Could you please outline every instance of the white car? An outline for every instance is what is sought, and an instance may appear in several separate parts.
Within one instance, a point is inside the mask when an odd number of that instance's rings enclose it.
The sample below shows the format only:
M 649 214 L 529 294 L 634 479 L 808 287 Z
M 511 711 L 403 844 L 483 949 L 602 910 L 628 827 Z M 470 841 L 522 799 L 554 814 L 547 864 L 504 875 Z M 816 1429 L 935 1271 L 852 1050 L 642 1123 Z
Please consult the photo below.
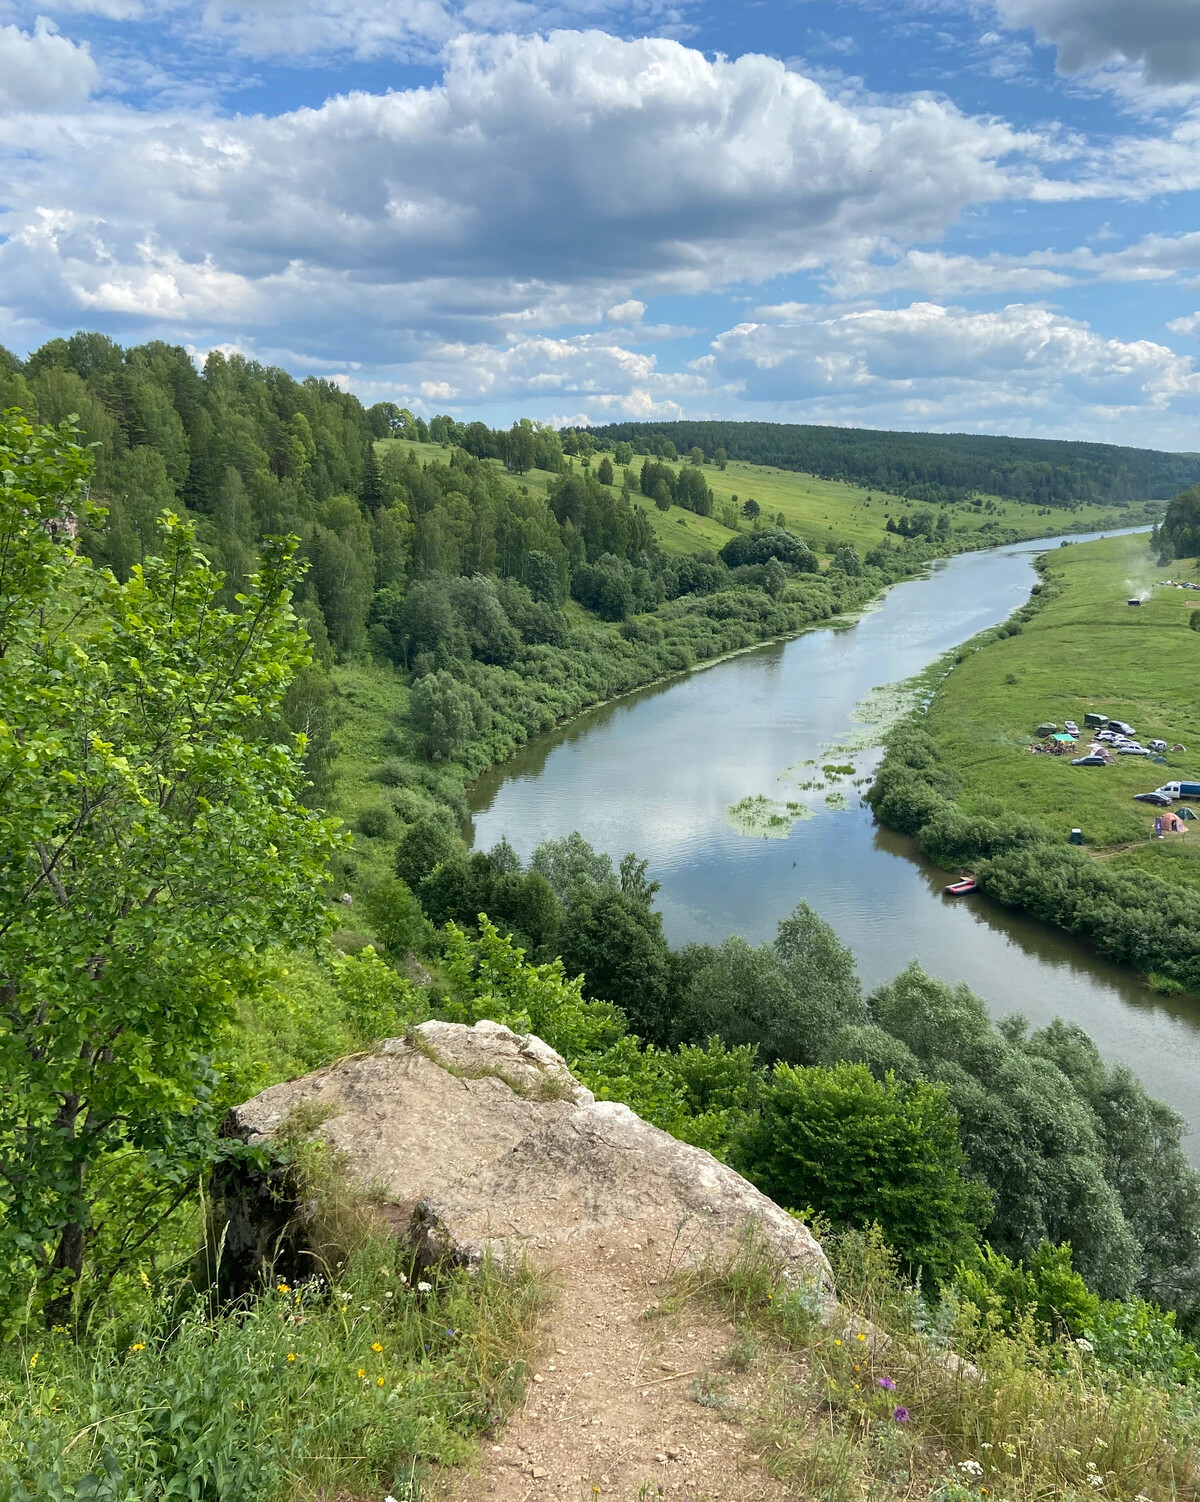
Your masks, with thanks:
M 1065 721 L 1065 732 L 1077 737 L 1079 734 L 1079 729 L 1077 724 L 1070 720 Z
M 1166 740 L 1158 739 L 1150 739 L 1147 744 L 1151 751 L 1162 753 L 1166 752 L 1168 748 Z
M 1095 739 L 1100 742 L 1111 743 L 1117 741 L 1117 736 L 1115 732 L 1107 730 L 1103 730 L 1096 735 Z

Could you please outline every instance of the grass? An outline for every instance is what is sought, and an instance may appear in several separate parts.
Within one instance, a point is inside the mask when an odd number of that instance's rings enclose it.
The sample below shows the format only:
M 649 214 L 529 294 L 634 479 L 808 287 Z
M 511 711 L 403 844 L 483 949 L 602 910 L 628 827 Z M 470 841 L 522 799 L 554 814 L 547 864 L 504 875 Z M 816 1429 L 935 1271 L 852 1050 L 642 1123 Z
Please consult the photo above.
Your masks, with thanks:
M 1197 1497 L 1200 1418 L 1194 1393 L 1103 1373 L 1069 1341 L 1047 1352 L 1026 1338 L 981 1334 L 974 1309 L 949 1302 L 933 1308 L 899 1276 L 893 1256 L 872 1232 L 851 1231 L 822 1238 L 834 1262 L 844 1309 L 832 1323 L 822 1323 L 806 1290 L 788 1284 L 760 1241 L 751 1236 L 727 1263 L 682 1275 L 664 1302 L 673 1311 L 692 1299 L 714 1300 L 743 1329 L 739 1361 L 766 1374 L 751 1408 L 729 1415 L 749 1432 L 763 1468 L 804 1496 L 839 1502 L 892 1498 L 947 1502 L 988 1497 L 994 1502 L 1031 1502 L 1099 1496 L 1133 1502 L 1180 1502 Z M 961 1333 L 976 1354 L 974 1366 L 947 1356 Z
M 1064 840 L 1078 826 L 1090 846 L 1109 853 L 1118 864 L 1132 864 L 1187 883 L 1200 882 L 1200 834 L 1153 840 L 1154 808 L 1133 802 L 1133 794 L 1200 772 L 1200 699 L 1196 692 L 1197 637 L 1188 629 L 1192 592 L 1153 587 L 1157 578 L 1195 577 L 1192 566 L 1156 567 L 1146 535 L 1067 546 L 1048 561 L 1063 590 L 1016 635 L 1000 639 L 969 655 L 942 683 L 929 710 L 928 727 L 963 786 L 958 800 L 968 812 L 985 814 L 1001 808 L 1037 817 Z M 1039 722 L 1072 719 L 1082 726 L 1088 710 L 1133 723 L 1142 739 L 1157 738 L 1191 747 L 1189 754 L 1168 754 L 1168 766 L 1122 757 L 1108 768 L 1075 768 L 1069 759 L 1029 755 L 1027 750 Z M 1131 609 L 1126 599 L 1143 588 L 1151 591 L 1144 605 Z
M 523 1395 L 546 1291 L 544 1280 L 526 1268 L 420 1271 L 395 1239 L 379 1238 L 369 1205 L 355 1207 L 344 1191 L 325 1215 L 325 1249 L 341 1244 L 346 1255 L 317 1263 L 302 1282 L 268 1280 L 260 1295 L 214 1312 L 204 1299 L 170 1290 L 90 1329 L 78 1344 L 63 1333 L 32 1332 L 0 1351 L 0 1498 L 116 1499 L 181 1495 L 199 1502 L 297 1502 L 355 1495 L 418 1502 L 433 1467 L 460 1466 L 476 1458 L 479 1436 L 492 1432 Z
M 755 499 L 765 515 L 773 518 L 782 512 L 786 526 L 802 535 L 818 553 L 828 556 L 840 542 L 849 542 L 863 552 L 885 538 L 887 516 L 897 519 L 922 507 L 921 503 L 800 472 L 730 461 L 723 471 L 712 465 L 705 466 L 705 477 L 714 494 L 716 516 L 704 519 L 674 506 L 662 513 L 638 494 L 633 498 L 648 511 L 659 544 L 669 553 L 716 551 L 735 534 L 717 519 L 725 505 Z M 966 541 L 987 547 L 990 539 L 984 529 L 989 523 L 1031 537 L 1054 535 L 1065 530 L 1099 530 L 1127 525 L 1119 509 L 1085 505 L 1070 513 L 992 497 L 983 499 L 983 509 L 955 508 L 951 514 L 959 548 Z M 382 441 L 378 446 L 414 450 L 423 461 L 449 461 L 450 449 L 398 439 Z M 516 479 L 533 493 L 545 493 L 556 476 L 534 469 Z M 632 468 L 637 475 L 643 459 L 636 455 Z M 619 485 L 622 471 L 616 467 L 616 478 Z

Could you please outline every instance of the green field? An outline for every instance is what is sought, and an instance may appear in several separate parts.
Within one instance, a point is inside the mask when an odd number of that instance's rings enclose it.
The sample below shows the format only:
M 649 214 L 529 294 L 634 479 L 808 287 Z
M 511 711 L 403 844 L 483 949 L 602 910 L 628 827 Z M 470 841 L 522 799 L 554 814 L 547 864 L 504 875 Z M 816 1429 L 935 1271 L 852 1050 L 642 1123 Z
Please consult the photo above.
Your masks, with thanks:
M 922 508 L 919 503 L 804 473 L 731 461 L 724 470 L 706 464 L 705 477 L 714 494 L 717 515 L 735 498 L 739 507 L 750 499 L 757 501 L 765 519 L 782 513 L 786 526 L 804 537 L 814 551 L 827 557 L 839 543 L 849 542 L 863 552 L 887 536 L 885 521 Z M 983 529 L 992 522 L 1000 529 L 1013 529 L 1026 537 L 1051 536 L 1066 530 L 1101 530 L 1129 524 L 1120 512 L 1110 507 L 1084 506 L 1069 512 L 991 498 L 982 504 L 992 510 L 957 507 L 951 512 L 955 549 L 973 545 L 978 532 L 978 546 L 988 546 L 993 541 Z M 735 534 L 715 517 L 704 518 L 675 506 L 663 513 L 635 491 L 634 502 L 646 509 L 661 547 L 668 553 L 716 551 Z M 395 439 L 376 444 L 380 452 L 393 447 L 415 451 L 423 461 L 449 462 L 450 448 Z M 532 470 L 513 479 L 533 492 L 545 493 L 556 477 L 548 471 Z M 635 455 L 633 470 L 637 475 L 643 460 Z M 622 471 L 617 466 L 616 481 L 619 485 Z
M 960 803 L 968 813 L 991 814 L 1004 810 L 1037 817 L 1064 840 L 1074 826 L 1082 829 L 1088 845 L 1120 864 L 1138 865 L 1173 880 L 1200 881 L 1200 822 L 1189 835 L 1153 840 L 1154 808 L 1133 802 L 1133 794 L 1200 774 L 1200 636 L 1188 630 L 1191 604 L 1200 602 L 1200 595 L 1154 584 L 1159 578 L 1197 579 L 1195 565 L 1176 563 L 1160 569 L 1151 559 L 1147 534 L 1068 546 L 1052 554 L 1048 565 L 1064 589 L 1016 635 L 1000 639 L 971 654 L 947 677 L 934 698 L 927 721 L 947 763 L 962 779 Z M 1154 737 L 1189 747 L 1189 754 L 1169 754 L 1167 766 L 1128 756 L 1108 767 L 1074 768 L 1069 759 L 1032 755 L 1027 750 L 1039 722 L 1073 720 L 1082 726 L 1087 710 L 1131 722 L 1143 740 Z M 1126 599 L 1142 589 L 1151 591 L 1143 606 L 1131 608 Z

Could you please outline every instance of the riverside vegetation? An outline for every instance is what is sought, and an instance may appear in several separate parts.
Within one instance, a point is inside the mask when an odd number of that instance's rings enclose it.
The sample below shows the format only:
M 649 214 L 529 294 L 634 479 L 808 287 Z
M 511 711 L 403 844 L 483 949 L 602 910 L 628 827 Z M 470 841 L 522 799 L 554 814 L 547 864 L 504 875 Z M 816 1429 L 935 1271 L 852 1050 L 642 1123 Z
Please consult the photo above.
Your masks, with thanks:
M 1169 753 L 1166 767 L 1128 756 L 1105 768 L 1075 768 L 1067 758 L 1030 756 L 1026 750 L 1039 721 L 1082 720 L 1093 708 L 1135 724 L 1141 734 L 1194 748 L 1200 746 L 1190 592 L 1153 586 L 1165 571 L 1180 578 L 1195 574 L 1195 564 L 1155 564 L 1181 508 L 1173 501 L 1160 538 L 1132 536 L 1064 547 L 1045 558 L 1033 597 L 1003 626 L 964 646 L 927 706 L 895 730 L 869 798 L 880 818 L 915 837 L 926 854 L 948 869 L 969 865 L 988 895 L 1092 941 L 1102 953 L 1135 966 L 1162 990 L 1200 992 L 1200 860 L 1186 838 L 1162 841 L 1153 838 L 1154 809 L 1133 801 L 1133 794 L 1192 774 L 1191 753 Z M 1067 836 L 1076 826 L 1084 832 L 1084 849 L 1068 846 Z M 1133 610 L 1126 598 L 1143 592 L 1148 598 Z
M 1181 1124 L 1124 1070 L 1108 1070 L 1078 1028 L 994 1027 L 978 999 L 912 970 L 864 998 L 850 957 L 810 910 L 798 908 L 771 945 L 666 946 L 646 865 L 631 855 L 616 868 L 576 837 L 542 847 L 525 867 L 507 847 L 468 855 L 456 828 L 465 777 L 553 718 L 649 675 L 829 616 L 915 568 L 934 545 L 894 538 L 865 559 L 847 543 L 826 566 L 787 528 L 741 528 L 731 559 L 670 560 L 653 547 L 636 500 L 569 468 L 547 503 L 510 487 L 490 461 L 451 451 L 451 464 L 376 461 L 369 421 L 341 392 L 219 358 L 203 378 L 161 348 L 146 357 L 197 399 L 177 431 L 140 387 L 139 361 L 87 340 L 8 377 L 22 406 L 49 370 L 77 402 L 143 413 L 91 451 L 14 411 L 4 419 L 0 529 L 5 861 L 0 1118 L 0 1497 L 253 1499 L 421 1490 L 430 1465 L 456 1463 L 521 1394 L 541 1291 L 525 1272 L 467 1280 L 446 1270 L 424 1285 L 338 1194 L 336 1169 L 281 1144 L 294 1172 L 330 1203 L 331 1233 L 310 1281 L 223 1306 L 212 1280 L 222 1243 L 204 1240 L 206 1175 L 233 1147 L 217 1134 L 228 1104 L 425 1018 L 494 1018 L 548 1040 L 592 1088 L 725 1158 L 787 1206 L 828 1220 L 847 1297 L 885 1318 L 917 1360 L 949 1341 L 980 1356 L 990 1417 L 913 1378 L 906 1408 L 927 1495 L 972 1489 L 977 1464 L 993 1496 L 1093 1495 L 1195 1496 L 1199 1192 L 1179 1148 Z M 866 1411 L 832 1338 L 788 1320 L 759 1271 L 743 1306 L 748 1323 L 771 1303 L 817 1375 L 772 1431 L 820 1496 L 861 1493 L 895 1417 Z M 216 508 L 157 520 L 111 477 L 156 413 L 190 458 L 206 432 L 250 472 L 214 461 Z M 824 1434 L 848 1456 L 840 1493 Z M 300 543 L 271 540 L 270 520 L 296 525 Z

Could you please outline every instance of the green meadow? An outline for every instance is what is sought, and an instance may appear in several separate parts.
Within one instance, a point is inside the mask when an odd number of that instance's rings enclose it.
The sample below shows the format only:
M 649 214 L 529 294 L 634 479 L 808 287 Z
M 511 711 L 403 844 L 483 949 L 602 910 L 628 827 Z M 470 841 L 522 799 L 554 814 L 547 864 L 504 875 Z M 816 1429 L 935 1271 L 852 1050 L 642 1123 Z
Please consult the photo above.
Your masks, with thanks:
M 1200 636 L 1188 629 L 1192 605 L 1200 606 L 1200 594 L 1156 585 L 1160 578 L 1197 579 L 1195 565 L 1175 563 L 1161 568 L 1151 558 L 1147 533 L 1063 547 L 1048 558 L 1050 592 L 1061 582 L 1061 591 L 1017 634 L 994 641 L 968 656 L 947 677 L 935 695 L 927 721 L 947 763 L 961 779 L 960 805 L 969 813 L 992 814 L 1005 810 L 1039 818 L 1064 841 L 1077 826 L 1090 847 L 1120 865 L 1137 865 L 1174 881 L 1200 882 L 1200 822 L 1187 835 L 1153 839 L 1154 807 L 1133 802 L 1133 794 L 1200 774 L 1200 697 L 1197 693 Z M 1028 748 L 1039 722 L 1074 720 L 1081 726 L 1088 710 L 1124 720 L 1135 726 L 1142 741 L 1155 737 L 1188 746 L 1187 753 L 1168 754 L 1166 766 L 1135 757 L 1119 757 L 1112 767 L 1072 767 L 1069 759 L 1029 754 Z M 1131 608 L 1128 597 L 1149 590 L 1144 604 Z
M 704 475 L 714 495 L 714 517 L 702 517 L 676 506 L 663 513 L 633 489 L 633 500 L 647 510 L 660 546 L 669 554 L 718 551 L 735 533 L 718 519 L 726 506 L 757 502 L 765 519 L 783 516 L 784 525 L 803 536 L 815 552 L 828 557 L 840 543 L 849 542 L 863 553 L 885 537 L 887 517 L 897 520 L 922 507 L 921 503 L 800 472 L 731 461 L 724 470 L 708 463 Z M 1068 512 L 984 496 L 978 506 L 956 507 L 951 513 L 954 549 L 992 544 L 986 529 L 1014 530 L 1027 537 L 1048 536 L 1067 530 L 1101 530 L 1130 524 L 1112 507 L 1084 505 Z M 393 438 L 376 443 L 380 453 L 394 446 L 414 450 L 422 461 L 450 461 L 450 447 Z M 556 475 L 535 468 L 513 479 L 533 492 L 546 493 Z M 643 461 L 636 455 L 632 468 L 636 477 Z M 622 469 L 616 466 L 616 483 L 620 485 Z

